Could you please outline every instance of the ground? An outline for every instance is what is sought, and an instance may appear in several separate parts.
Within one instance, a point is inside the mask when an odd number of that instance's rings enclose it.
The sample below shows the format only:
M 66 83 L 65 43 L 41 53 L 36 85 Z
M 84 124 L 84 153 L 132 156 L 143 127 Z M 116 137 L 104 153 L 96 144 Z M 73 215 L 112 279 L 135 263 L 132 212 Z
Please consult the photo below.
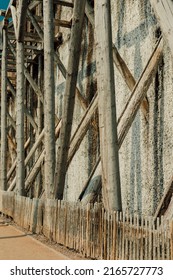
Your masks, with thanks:
M 78 254 L 60 245 L 50 241 L 43 236 L 38 235 L 26 232 L 15 224 L 14 222 L 9 219 L 5 217 L 0 217 L 0 260 L 29 260 L 27 259 L 34 260 L 83 260 L 84 258 Z

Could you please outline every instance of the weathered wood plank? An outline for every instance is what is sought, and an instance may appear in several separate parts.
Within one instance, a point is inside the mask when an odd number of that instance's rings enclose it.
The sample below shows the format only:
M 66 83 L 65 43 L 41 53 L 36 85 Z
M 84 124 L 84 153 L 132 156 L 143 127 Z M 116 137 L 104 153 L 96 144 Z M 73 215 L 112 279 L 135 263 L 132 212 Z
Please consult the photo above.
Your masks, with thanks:
M 114 70 L 113 63 L 112 40 L 112 36 L 111 9 L 110 0 L 95 0 L 95 23 L 96 45 L 96 53 L 97 75 L 98 99 L 99 119 L 100 141 L 101 164 L 102 166 L 102 180 L 103 200 L 105 208 L 110 211 L 113 210 L 121 210 L 122 205 L 121 198 L 120 176 L 119 167 L 118 145 L 117 136 L 116 108 L 115 97 Z
M 21 42 L 17 42 L 16 62 L 17 64 L 17 79 L 16 100 L 16 133 L 17 153 L 16 174 L 16 180 L 17 190 L 18 194 L 23 195 L 24 193 L 24 93 L 23 95 L 24 89 L 24 52 L 23 43 Z
M 45 154 L 45 150 L 44 148 L 37 160 L 34 164 L 34 165 L 31 171 L 28 175 L 28 176 L 25 181 L 25 189 L 27 192 L 30 188 L 32 183 L 35 179 L 37 175 L 40 170 L 41 166 L 44 161 Z M 61 120 L 56 128 L 55 133 L 55 139 L 57 139 L 59 135 L 62 123 L 62 122 Z
M 112 44 L 113 50 L 113 58 L 115 65 L 120 73 L 123 79 L 131 91 L 133 90 L 136 83 L 135 79 L 134 78 L 127 65 L 121 56 L 114 44 Z M 95 28 L 94 15 L 94 10 L 91 6 L 87 0 L 86 4 L 85 11 L 87 17 L 93 28 Z M 141 105 L 142 111 L 146 120 L 147 122 L 148 120 L 148 116 L 149 106 L 148 102 L 147 97 L 145 97 Z
M 133 76 L 126 64 L 124 60 L 123 60 L 114 44 L 113 46 L 113 59 L 115 64 L 123 79 L 127 85 L 131 92 L 132 92 L 136 84 L 136 81 Z M 149 105 L 148 102 L 147 97 L 144 97 L 144 98 L 141 104 L 141 108 L 143 113 L 146 120 L 147 122 L 148 120 Z
M 86 0 L 82 1 L 76 0 L 74 4 L 73 16 L 72 20 L 71 37 L 69 51 L 68 69 L 66 75 L 66 82 L 64 98 L 64 105 L 62 119 L 63 119 L 63 123 L 60 136 L 60 148 L 58 152 L 57 161 L 57 165 L 55 175 L 55 197 L 59 199 L 63 198 L 64 185 L 65 181 L 66 169 L 68 153 L 70 141 L 71 134 L 72 122 L 75 100 L 75 95 L 77 79 L 79 62 L 82 36 L 82 30 L 83 26 L 84 12 Z
M 173 176 L 168 183 L 165 189 L 165 191 L 155 212 L 154 217 L 155 221 L 157 218 L 157 217 L 161 217 L 162 215 L 166 214 L 166 212 L 170 211 L 169 208 L 171 209 L 173 205 L 172 194 L 173 196 Z
M 43 104 L 43 95 L 37 84 L 30 74 L 27 68 L 24 65 L 24 74 L 26 78 L 32 87 L 34 91 L 39 97 Z M 8 45 L 11 51 L 14 56 L 15 58 L 16 56 L 16 52 L 13 46 L 9 40 L 8 41 Z
M 120 148 L 131 126 L 139 108 L 142 101 L 145 96 L 150 85 L 154 77 L 158 67 L 159 62 L 162 56 L 163 50 L 163 38 L 161 38 L 158 42 L 147 64 L 132 93 L 128 100 L 124 109 L 122 112 L 118 125 L 119 129 L 118 130 L 118 138 L 119 148 Z
M 128 101 L 127 102 L 125 107 L 119 119 L 118 126 L 118 142 L 119 150 L 125 138 L 125 137 L 133 122 L 136 114 L 145 95 L 153 79 L 163 52 L 163 39 L 161 38 L 159 42 L 157 44 L 145 68 L 134 89 Z M 85 185 L 85 191 L 89 187 L 95 175 L 95 173 L 97 174 L 101 174 L 101 166 L 100 159 L 98 163 L 97 162 L 97 167 L 87 181 Z
M 45 175 L 45 193 L 47 198 L 53 198 L 54 194 L 54 183 L 55 161 L 56 160 L 55 153 L 55 95 L 55 90 L 54 67 L 54 35 L 53 12 L 53 1 L 43 0 L 44 22 L 44 65 L 47 65 L 44 68 L 44 119 L 45 135 L 44 139 L 45 149 L 45 163 L 44 167 Z
M 26 0 L 22 0 L 20 1 L 19 1 L 18 14 L 17 31 L 17 39 L 20 43 L 21 42 L 24 40 L 24 31 L 26 20 L 26 14 L 28 3 Z
M 7 30 L 5 27 L 2 31 L 3 36 L 3 45 L 2 58 L 1 77 L 1 176 L 0 180 L 1 184 L 0 188 L 5 191 L 7 188 Z
M 28 8 L 27 14 L 29 18 L 37 32 L 41 40 L 43 40 L 44 35 L 43 31 L 38 23 L 37 19 L 36 18 Z M 58 67 L 62 74 L 65 79 L 66 79 L 66 74 L 67 72 L 65 67 L 60 59 L 59 55 L 55 52 L 54 55 L 54 61 L 58 66 Z M 76 86 L 76 93 L 75 91 L 76 96 L 78 99 L 81 105 L 85 110 L 87 106 L 87 103 L 85 99 L 81 94 L 78 88 Z
M 173 59 L 173 1 L 169 0 L 150 0 L 151 4 L 153 8 L 157 19 L 163 33 L 163 36 L 167 43 L 168 43 Z
M 72 137 L 70 143 L 70 145 L 68 154 L 67 167 L 67 169 L 69 165 L 79 147 L 89 127 L 91 119 L 96 111 L 98 107 L 98 95 L 96 94 L 93 99 L 89 106 L 85 112 L 83 117 Z

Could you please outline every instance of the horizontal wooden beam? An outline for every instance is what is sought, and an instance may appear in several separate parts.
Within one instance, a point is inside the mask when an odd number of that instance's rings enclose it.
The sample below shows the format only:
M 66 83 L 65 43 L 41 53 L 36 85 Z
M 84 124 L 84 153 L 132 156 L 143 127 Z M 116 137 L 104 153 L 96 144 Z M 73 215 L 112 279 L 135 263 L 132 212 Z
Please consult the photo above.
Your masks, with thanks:
M 73 3 L 65 1 L 53 0 L 54 4 L 55 4 L 59 5 L 73 8 L 74 4 L 73 6 Z
M 54 21 L 55 26 L 58 26 L 67 28 L 71 28 L 72 23 L 73 22 L 64 20 L 56 19 Z

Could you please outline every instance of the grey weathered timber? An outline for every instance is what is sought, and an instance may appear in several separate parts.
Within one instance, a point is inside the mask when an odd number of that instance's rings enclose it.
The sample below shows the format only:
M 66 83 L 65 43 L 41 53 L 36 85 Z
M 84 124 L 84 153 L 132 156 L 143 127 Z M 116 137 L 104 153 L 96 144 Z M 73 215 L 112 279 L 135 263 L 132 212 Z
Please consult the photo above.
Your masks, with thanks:
M 18 34 L 17 36 L 17 20 L 16 7 L 12 5 L 10 7 L 13 23 L 14 27 L 14 32 L 17 39 Z
M 10 123 L 15 130 L 16 130 L 16 125 L 15 121 L 9 113 L 7 110 L 7 116 Z
M 118 148 L 117 133 L 116 111 L 115 96 L 114 71 L 113 61 L 112 44 L 112 34 L 111 11 L 110 0 L 95 0 L 95 23 L 96 45 L 96 56 L 97 74 L 98 96 L 99 123 L 100 137 L 100 147 L 102 171 L 102 178 L 103 200 L 105 208 L 110 211 L 117 210 L 121 211 L 122 208 L 121 193 Z
M 63 114 L 62 115 L 63 122 L 60 135 L 60 145 L 57 157 L 57 164 L 55 176 L 55 198 L 63 199 L 64 185 L 65 183 L 66 169 L 68 154 L 69 147 L 71 134 L 72 122 L 75 100 L 75 95 L 77 79 L 80 54 L 81 43 L 82 37 L 82 33 L 84 14 L 86 0 L 82 1 L 76 0 L 74 4 L 71 33 L 69 52 L 69 56 L 68 65 L 66 76 L 66 82 L 64 100 Z
M 172 56 L 172 60 L 173 58 L 173 1 L 171 0 L 150 0 L 150 2 L 153 8 L 157 19 L 163 33 L 163 36 L 167 43 L 168 43 Z
M 55 0 L 53 1 L 55 5 L 56 4 L 63 6 L 70 7 L 72 8 L 74 6 L 73 3 L 66 1 Z
M 33 156 L 36 150 L 39 146 L 43 140 L 44 136 L 44 134 L 45 130 L 43 129 L 36 141 L 30 150 L 27 156 L 24 161 L 25 169 L 30 160 Z M 9 191 L 13 190 L 16 184 L 16 177 L 15 177 L 12 182 L 9 188 L 8 187 L 8 191 Z M 13 168 L 13 172 L 15 168 L 15 161 L 13 165 L 12 164 Z M 12 174 L 12 170 L 11 169 L 11 173 L 10 175 Z
M 14 171 L 15 171 L 16 167 L 17 160 L 15 160 L 11 166 L 10 169 L 7 174 L 7 182 L 8 182 L 10 178 Z M 24 146 L 25 151 L 28 147 L 30 143 L 30 136 L 25 143 Z M 15 186 L 16 184 L 16 176 L 15 178 Z M 8 189 L 9 191 L 9 188 Z
M 54 194 L 54 183 L 55 161 L 55 131 L 54 133 L 55 125 L 55 92 L 54 69 L 54 36 L 53 13 L 53 0 L 43 0 L 44 20 L 44 66 L 45 64 L 44 71 L 44 118 L 45 136 L 44 140 L 45 140 L 45 191 L 47 198 L 53 198 Z
M 43 107 L 40 99 L 38 97 L 37 110 L 37 118 L 38 128 L 36 136 L 36 142 L 43 128 Z M 39 88 L 42 88 L 43 86 L 43 64 L 42 57 L 41 53 L 38 57 L 38 84 Z M 39 172 L 38 176 L 37 177 L 36 197 L 39 197 L 42 187 L 42 178 L 43 172 Z M 36 152 L 36 158 L 40 154 L 42 149 L 42 145 L 39 145 Z
M 41 153 L 37 159 L 37 160 L 33 166 L 33 167 L 25 181 L 25 190 L 27 191 L 31 188 L 32 184 L 32 183 L 35 179 L 40 170 L 41 166 L 44 162 L 45 156 L 45 149 L 43 149 Z M 59 136 L 60 131 L 62 123 L 62 121 L 60 121 L 57 126 L 55 130 L 55 138 L 56 140 Z
M 119 127 L 118 132 L 118 140 L 119 148 L 120 148 L 130 128 L 135 117 L 139 107 L 157 71 L 158 65 L 163 53 L 163 38 L 161 38 L 158 42 L 148 62 L 133 91 L 127 102 L 125 107 L 121 114 L 120 119 L 118 126 Z
M 98 108 L 98 95 L 96 94 L 85 112 L 83 117 L 72 137 L 70 142 L 70 146 L 69 148 L 67 164 L 66 168 L 68 168 L 69 165 L 80 145 L 89 127 L 91 119 Z
M 121 56 L 114 44 L 112 44 L 113 50 L 113 59 L 115 64 L 123 79 L 131 91 L 132 91 L 136 83 L 136 82 L 132 74 L 127 66 L 127 65 Z M 87 17 L 93 28 L 95 28 L 94 10 L 87 1 L 86 3 L 85 12 Z M 148 120 L 148 114 L 149 106 L 147 98 L 145 97 L 141 105 L 142 111 L 146 120 L 147 122 Z
M 39 96 L 40 99 L 43 103 L 43 95 L 37 84 L 30 74 L 27 68 L 24 65 L 24 70 L 23 68 L 24 74 L 25 76 L 28 81 L 32 87 L 37 96 Z M 10 41 L 8 39 L 8 45 L 12 53 L 13 53 L 14 57 L 16 57 L 16 53 L 14 48 Z
M 122 113 L 120 119 L 118 123 L 118 146 L 120 150 L 120 148 L 132 124 L 137 113 L 141 103 L 143 99 L 146 94 L 149 87 L 152 82 L 158 67 L 158 65 L 163 53 L 163 39 L 161 38 L 157 44 L 147 64 L 132 93 L 131 96 L 127 102 L 125 108 Z M 93 180 L 95 176 L 95 171 L 97 174 L 101 174 L 101 165 L 100 158 L 99 158 L 97 163 L 96 164 L 96 168 L 94 167 L 90 177 L 89 178 L 86 183 L 83 191 L 81 194 L 81 200 L 84 193 L 92 184 L 92 180 Z M 166 202 L 166 198 L 167 196 L 169 201 L 170 192 L 169 190 L 169 186 L 172 188 L 172 184 L 170 183 L 168 187 L 166 193 L 165 191 L 165 196 L 160 203 L 160 204 L 157 209 L 155 216 L 156 218 L 159 214 L 160 210 L 164 203 L 164 199 Z M 101 176 L 100 179 L 101 181 Z M 98 184 L 99 186 L 99 181 Z
M 86 1 L 85 12 L 87 17 L 93 28 L 95 28 L 94 12 L 94 10 L 90 5 L 88 0 Z
M 16 62 L 17 72 L 17 79 L 16 100 L 16 132 L 17 152 L 17 156 L 16 173 L 16 177 L 17 193 L 21 195 L 24 195 L 24 93 L 23 95 L 24 89 L 24 53 L 23 42 L 17 42 Z
M 168 209 L 168 207 L 172 207 L 172 203 L 171 202 L 173 195 L 172 197 L 173 193 L 173 177 L 171 177 L 171 178 L 167 185 L 164 193 L 160 201 L 154 214 L 154 220 L 155 220 L 159 217 L 164 216 L 166 212 Z M 171 206 L 169 206 L 170 204 Z M 171 211 L 172 213 L 172 210 Z
M 100 188 L 100 186 L 102 186 L 101 169 L 101 157 L 99 156 L 90 174 L 90 175 L 85 183 L 83 188 L 78 198 L 81 201 L 83 201 L 83 199 L 85 196 L 85 194 L 91 193 L 91 197 L 90 195 L 91 199 L 93 197 L 92 193 L 98 192 L 97 193 L 98 195 Z M 97 183 L 96 185 L 92 183 L 94 181 L 95 183 L 95 177 L 97 177 Z M 87 199 L 87 203 L 92 202 Z M 95 176 L 95 174 L 96 170 L 98 175 Z M 99 170 L 98 168 L 99 165 Z M 97 188 L 94 187 L 96 186 Z
M 24 38 L 24 31 L 26 20 L 26 14 L 28 3 L 29 2 L 25 0 L 21 0 L 19 1 L 18 14 L 18 21 L 17 36 L 17 40 L 20 42 L 22 42 Z
M 136 81 L 133 76 L 126 64 L 124 60 L 123 60 L 114 44 L 113 47 L 113 58 L 114 62 L 122 77 L 125 82 L 130 90 L 132 92 L 135 86 L 136 82 Z M 146 97 L 145 96 L 141 104 L 141 108 L 143 113 L 146 120 L 147 121 L 148 121 L 148 117 L 149 107 L 148 101 Z
M 0 185 L 1 190 L 6 190 L 7 186 L 7 31 L 5 27 L 4 27 L 2 31 L 3 37 L 3 47 L 2 56 L 1 75 L 1 181 L 1 187 Z
M 38 22 L 36 18 L 28 8 L 27 13 L 27 14 L 29 18 L 37 32 L 41 40 L 42 39 L 43 41 L 44 35 L 43 31 L 38 23 Z M 54 53 L 54 61 L 58 66 L 58 67 L 62 74 L 65 79 L 66 79 L 66 74 L 67 72 L 65 67 L 60 59 L 59 55 L 55 52 Z M 78 99 L 81 105 L 85 110 L 87 106 L 85 98 L 82 96 L 77 86 L 76 89 L 76 93 L 75 91 L 76 96 Z

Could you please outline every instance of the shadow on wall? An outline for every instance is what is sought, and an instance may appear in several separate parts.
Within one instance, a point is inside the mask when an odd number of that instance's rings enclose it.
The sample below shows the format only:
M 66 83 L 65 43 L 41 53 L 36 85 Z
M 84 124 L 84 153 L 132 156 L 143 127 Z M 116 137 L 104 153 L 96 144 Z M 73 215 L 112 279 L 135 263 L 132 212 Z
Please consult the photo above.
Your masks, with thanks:
M 138 10 L 143 14 L 143 19 L 139 25 L 131 31 L 124 33 L 124 25 L 127 19 L 125 17 L 127 1 L 123 0 L 119 1 L 118 12 L 117 11 L 118 19 L 118 29 L 116 41 L 115 45 L 116 45 L 119 50 L 122 46 L 126 46 L 128 48 L 134 46 L 135 50 L 134 61 L 134 76 L 136 80 L 139 78 L 143 70 L 141 48 L 141 44 L 147 37 L 149 32 L 149 28 L 157 23 L 155 18 L 152 13 L 150 4 L 148 0 L 145 0 L 141 3 L 140 1 L 141 9 Z M 129 209 L 132 214 L 135 210 L 140 214 L 142 214 L 142 170 L 141 163 L 142 165 L 141 158 L 141 126 L 140 115 L 138 112 L 132 126 L 131 146 L 130 169 L 130 198 Z M 136 202 L 135 200 L 135 194 L 136 195 Z M 135 202 L 137 203 L 135 207 Z

